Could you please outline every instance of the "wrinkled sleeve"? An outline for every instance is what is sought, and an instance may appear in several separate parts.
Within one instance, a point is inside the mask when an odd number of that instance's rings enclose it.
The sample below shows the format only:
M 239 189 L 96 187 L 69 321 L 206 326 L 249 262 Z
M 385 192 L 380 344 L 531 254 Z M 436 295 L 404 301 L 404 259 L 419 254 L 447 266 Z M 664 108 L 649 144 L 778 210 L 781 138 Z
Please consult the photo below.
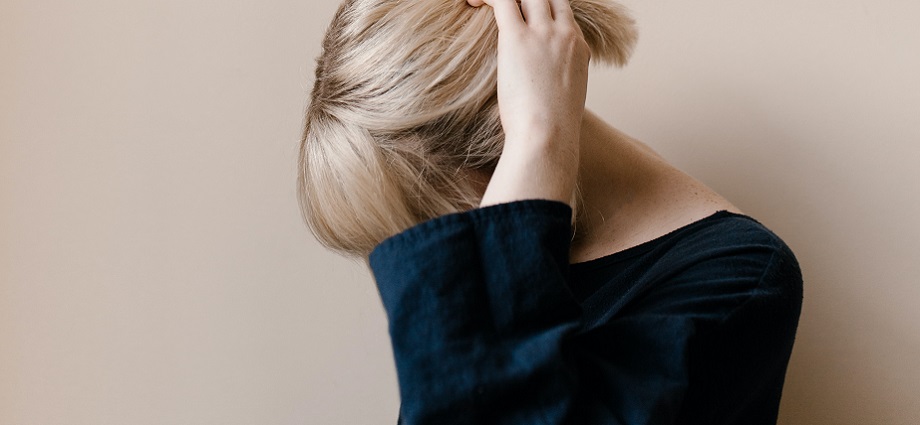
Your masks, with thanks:
M 406 425 L 433 424 L 589 424 L 640 425 L 681 423 L 730 424 L 774 424 L 802 303 L 802 277 L 796 258 L 780 239 L 758 223 L 745 219 L 726 219 L 665 240 L 638 257 L 633 257 L 618 279 L 628 286 L 607 285 L 579 304 L 568 287 L 571 208 L 561 202 L 521 201 L 441 217 L 414 227 L 381 243 L 369 257 L 388 319 L 401 396 L 401 423 Z
M 566 204 L 550 201 L 531 200 L 503 204 L 446 216 L 420 224 L 383 242 L 372 252 L 369 259 L 387 316 L 401 394 L 401 424 L 563 424 L 579 388 L 571 355 L 565 351 L 563 341 L 577 329 L 580 308 L 566 285 L 572 211 Z

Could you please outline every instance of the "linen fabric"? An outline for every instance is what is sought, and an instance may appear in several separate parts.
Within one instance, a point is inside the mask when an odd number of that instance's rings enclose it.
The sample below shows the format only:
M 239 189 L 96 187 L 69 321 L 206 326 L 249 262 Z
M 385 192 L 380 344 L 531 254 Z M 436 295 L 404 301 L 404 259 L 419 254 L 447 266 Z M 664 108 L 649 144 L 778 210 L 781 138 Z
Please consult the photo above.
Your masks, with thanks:
M 569 265 L 572 209 L 556 201 L 530 200 L 498 205 L 440 217 L 420 224 L 382 242 L 368 257 L 388 319 L 401 399 L 399 424 L 774 424 L 802 303 L 802 275 L 793 253 L 779 237 L 750 217 L 723 211 L 632 248 L 588 262 Z

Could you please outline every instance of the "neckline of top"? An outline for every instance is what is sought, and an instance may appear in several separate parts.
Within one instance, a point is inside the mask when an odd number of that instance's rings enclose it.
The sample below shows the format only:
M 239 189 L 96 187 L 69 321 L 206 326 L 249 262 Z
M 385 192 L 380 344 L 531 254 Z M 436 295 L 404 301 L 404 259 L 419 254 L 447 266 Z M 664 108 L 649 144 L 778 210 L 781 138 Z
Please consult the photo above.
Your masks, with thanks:
M 652 249 L 665 240 L 673 236 L 708 222 L 728 217 L 745 218 L 756 222 L 756 220 L 746 215 L 732 212 L 725 210 L 720 210 L 715 213 L 675 229 L 665 234 L 650 240 L 619 251 L 590 260 L 569 264 L 570 270 L 588 270 L 623 261 L 630 258 L 644 253 Z

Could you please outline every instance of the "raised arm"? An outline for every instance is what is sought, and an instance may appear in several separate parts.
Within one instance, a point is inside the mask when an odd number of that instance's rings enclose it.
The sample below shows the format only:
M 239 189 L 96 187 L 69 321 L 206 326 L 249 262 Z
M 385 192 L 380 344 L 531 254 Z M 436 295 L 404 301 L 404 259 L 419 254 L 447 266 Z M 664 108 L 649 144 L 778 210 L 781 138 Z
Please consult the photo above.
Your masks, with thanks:
M 566 0 L 525 0 L 520 10 L 515 0 L 485 0 L 493 8 L 499 29 L 498 56 L 498 98 L 505 138 L 503 152 L 480 205 L 484 208 L 428 221 L 381 243 L 369 257 L 389 319 L 390 331 L 400 383 L 402 424 L 561 424 L 573 417 L 580 379 L 566 340 L 577 330 L 580 308 L 565 284 L 571 235 L 571 209 L 562 204 L 571 201 L 578 169 L 580 127 L 583 114 L 590 52 Z
M 580 130 L 584 108 L 590 51 L 567 0 L 523 0 L 519 6 L 514 0 L 468 0 L 472 6 L 487 4 L 493 8 L 499 30 L 498 51 L 498 98 L 502 124 L 506 137 L 502 155 L 482 200 L 484 206 L 526 199 L 544 199 L 570 202 L 577 177 Z

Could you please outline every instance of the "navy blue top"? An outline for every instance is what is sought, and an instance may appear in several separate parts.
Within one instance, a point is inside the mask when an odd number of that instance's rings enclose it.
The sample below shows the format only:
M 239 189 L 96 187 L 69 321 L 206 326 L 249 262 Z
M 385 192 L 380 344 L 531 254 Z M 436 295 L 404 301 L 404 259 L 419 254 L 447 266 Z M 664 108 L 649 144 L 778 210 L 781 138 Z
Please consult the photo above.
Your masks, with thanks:
M 752 218 L 722 211 L 639 246 L 588 262 L 569 265 L 571 209 L 561 202 L 533 200 L 498 205 L 432 219 L 386 240 L 372 252 L 369 259 L 388 318 L 401 395 L 400 424 L 774 424 L 802 303 L 802 278 L 795 257 L 782 240 Z

